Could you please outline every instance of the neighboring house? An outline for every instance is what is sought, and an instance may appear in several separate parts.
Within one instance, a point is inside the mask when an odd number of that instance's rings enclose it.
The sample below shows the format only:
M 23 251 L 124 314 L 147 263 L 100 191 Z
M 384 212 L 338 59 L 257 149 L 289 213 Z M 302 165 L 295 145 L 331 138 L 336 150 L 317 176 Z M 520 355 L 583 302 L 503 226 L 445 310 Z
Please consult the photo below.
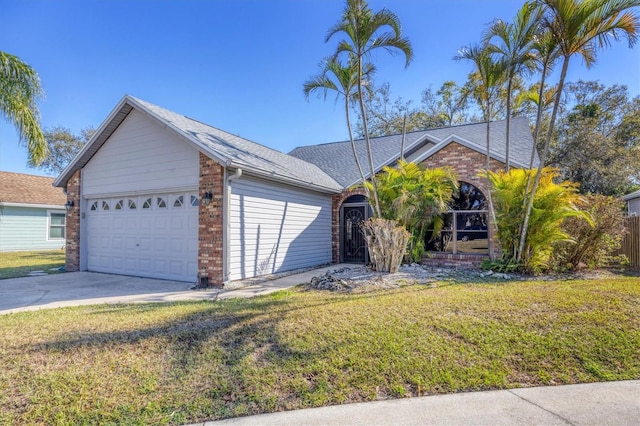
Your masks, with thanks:
M 53 187 L 54 178 L 7 172 L 0 172 L 0 251 L 18 251 L 59 249 L 65 246 L 65 209 L 66 197 L 62 189 Z
M 54 185 L 66 188 L 68 200 L 75 204 L 67 213 L 67 271 L 84 270 L 189 281 L 219 286 L 228 281 L 340 261 L 365 261 L 364 250 L 357 238 L 357 222 L 367 216 L 367 205 L 361 191 L 349 188 L 359 180 L 348 142 L 296 148 L 288 155 L 126 95 L 102 124 L 88 143 L 56 180 Z M 408 159 L 431 165 L 450 165 L 458 171 L 464 184 L 459 203 L 465 212 L 450 214 L 452 227 L 437 250 L 448 251 L 446 258 L 478 256 L 470 241 L 480 248 L 484 232 L 484 248 L 478 253 L 487 254 L 487 218 L 481 189 L 485 186 L 477 174 L 485 165 L 484 140 L 486 127 L 483 123 L 407 134 L 405 152 Z M 519 167 L 527 165 L 533 143 L 526 119 L 512 120 L 512 164 Z M 376 169 L 395 163 L 400 155 L 400 135 L 373 139 Z M 504 122 L 492 124 L 493 167 L 500 167 L 504 159 Z M 458 230 L 465 230 L 466 240 L 458 242 L 455 236 Z M 468 238 L 470 232 L 478 232 L 477 238 Z M 365 151 L 360 140 L 360 154 Z
M 628 213 L 629 216 L 640 216 L 640 191 L 636 191 L 623 197 L 623 200 L 627 201 Z

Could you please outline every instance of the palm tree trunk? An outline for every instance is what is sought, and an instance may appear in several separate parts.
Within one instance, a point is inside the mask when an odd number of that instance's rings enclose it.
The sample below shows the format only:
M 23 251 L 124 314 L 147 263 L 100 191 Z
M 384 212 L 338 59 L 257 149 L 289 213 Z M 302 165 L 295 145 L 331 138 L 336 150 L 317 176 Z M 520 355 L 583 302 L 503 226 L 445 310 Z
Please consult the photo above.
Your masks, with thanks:
M 363 122 L 363 126 L 365 141 L 370 169 L 370 178 L 373 189 L 374 201 L 374 208 L 375 216 L 379 218 L 382 217 L 381 213 L 376 179 L 374 166 L 370 142 L 368 131 L 368 127 L 362 89 L 362 56 L 358 56 L 358 86 L 359 104 Z
M 487 108 L 486 131 L 486 167 L 487 173 L 491 170 L 490 165 L 490 121 L 491 113 L 490 103 L 491 102 L 487 101 Z M 495 211 L 492 198 L 490 183 L 487 187 L 487 192 L 489 204 L 489 208 L 492 222 L 497 232 L 497 223 Z M 493 252 L 490 247 L 490 257 L 493 261 L 494 257 Z
M 355 143 L 352 132 L 349 109 L 349 97 L 347 94 L 345 97 L 345 109 L 346 119 L 350 141 L 355 161 L 363 184 L 365 183 L 366 178 L 359 160 Z M 366 191 L 366 185 L 365 188 Z
M 506 171 L 509 172 L 510 168 L 510 133 L 511 111 L 511 100 L 512 84 L 513 76 L 509 74 L 507 86 L 506 103 L 507 101 L 506 110 L 506 136 L 505 134 L 506 142 Z
M 562 91 L 568 68 L 570 57 L 565 55 L 560 78 L 558 85 L 551 119 L 545 140 L 545 142 L 539 165 L 528 202 L 522 229 L 518 254 L 518 261 L 522 260 L 522 255 L 528 231 L 528 226 L 535 196 L 539 183 L 544 165 L 547 159 L 550 143 L 557 114 L 559 107 Z

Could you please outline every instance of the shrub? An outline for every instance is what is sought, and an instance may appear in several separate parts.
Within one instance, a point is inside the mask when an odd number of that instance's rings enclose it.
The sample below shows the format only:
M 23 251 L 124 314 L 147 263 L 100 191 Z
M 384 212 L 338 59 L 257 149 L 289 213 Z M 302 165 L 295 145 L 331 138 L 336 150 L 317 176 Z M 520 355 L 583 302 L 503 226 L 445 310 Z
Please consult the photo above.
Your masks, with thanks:
M 529 273 L 538 273 L 552 268 L 551 259 L 554 247 L 558 243 L 572 240 L 570 235 L 563 229 L 562 225 L 566 219 L 574 217 L 578 220 L 591 220 L 579 207 L 583 198 L 577 193 L 577 184 L 568 181 L 557 183 L 553 181 L 559 176 L 558 171 L 552 168 L 544 168 L 534 200 L 528 231 L 520 264 L 522 271 Z M 528 178 L 533 179 L 537 169 L 512 169 L 508 172 L 488 172 L 487 176 L 490 182 L 494 206 L 496 214 L 497 236 L 503 252 L 502 262 L 507 265 L 514 264 L 518 256 L 521 227 L 524 222 L 525 209 L 524 198 Z
M 574 271 L 582 267 L 593 269 L 604 266 L 613 261 L 617 257 L 611 254 L 615 249 L 619 248 L 625 232 L 623 209 L 623 202 L 615 198 L 601 195 L 592 195 L 587 197 L 584 209 L 592 218 L 592 224 L 577 218 L 568 218 L 562 225 L 563 231 L 573 238 L 574 243 L 560 242 L 554 247 L 553 258 L 554 265 L 557 269 Z

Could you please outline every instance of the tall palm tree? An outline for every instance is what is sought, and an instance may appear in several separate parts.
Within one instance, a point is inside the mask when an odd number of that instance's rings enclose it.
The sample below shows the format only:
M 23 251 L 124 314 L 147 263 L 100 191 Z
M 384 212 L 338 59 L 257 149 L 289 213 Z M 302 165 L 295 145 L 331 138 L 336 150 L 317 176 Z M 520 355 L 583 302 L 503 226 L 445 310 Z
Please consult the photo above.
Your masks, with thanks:
M 471 89 L 472 93 L 478 103 L 481 107 L 486 125 L 486 167 L 487 171 L 491 170 L 490 156 L 490 123 L 492 115 L 492 106 L 499 96 L 501 87 L 503 86 L 508 64 L 502 59 L 495 59 L 491 51 L 486 44 L 482 45 L 476 45 L 462 48 L 454 59 L 459 60 L 465 59 L 472 61 L 476 69 L 470 76 Z M 494 224 L 497 224 L 490 189 L 488 193 L 490 211 Z
M 17 127 L 21 140 L 26 144 L 29 155 L 29 161 L 36 165 L 40 164 L 46 156 L 48 149 L 46 141 L 38 121 L 39 114 L 36 102 L 44 94 L 38 74 L 30 66 L 23 62 L 16 56 L 0 51 L 0 113 Z
M 629 47 L 633 46 L 637 40 L 640 23 L 633 8 L 640 6 L 640 0 L 536 0 L 545 10 L 544 24 L 556 42 L 562 59 L 562 67 L 551 118 L 545 139 L 538 169 L 529 198 L 523 224 L 520 245 L 526 240 L 527 232 L 535 195 L 547 157 L 570 60 L 574 56 L 581 56 L 586 66 L 590 67 L 594 64 L 597 51 L 612 44 L 612 40 L 618 40 L 623 37 L 628 40 Z
M 321 73 L 312 77 L 304 83 L 303 88 L 304 93 L 307 100 L 312 92 L 318 92 L 319 97 L 321 94 L 325 100 L 330 91 L 336 92 L 336 102 L 339 97 L 343 97 L 345 114 L 349 137 L 356 165 L 363 183 L 366 179 L 358 155 L 353 135 L 350 117 L 350 105 L 353 97 L 357 95 L 358 86 L 357 85 L 358 75 L 357 62 L 351 57 L 347 65 L 343 65 L 337 57 L 327 58 L 321 63 Z M 370 77 L 375 71 L 375 67 L 369 63 L 363 64 L 363 73 L 365 77 Z
M 382 216 L 378 198 L 375 172 L 368 130 L 363 92 L 363 85 L 365 81 L 364 64 L 372 52 L 383 49 L 393 53 L 402 53 L 405 57 L 405 67 L 408 66 L 413 56 L 413 51 L 409 40 L 401 36 L 401 26 L 398 16 L 386 9 L 373 13 L 365 0 L 347 0 L 347 4 L 343 12 L 342 19 L 329 30 L 325 40 L 327 42 L 337 35 L 343 35 L 344 39 L 340 40 L 334 56 L 339 56 L 344 53 L 355 59 L 357 70 L 357 94 L 363 126 L 365 142 L 367 151 L 374 198 L 374 210 L 377 217 Z
M 543 9 L 539 6 L 532 3 L 525 3 L 518 12 L 513 22 L 509 23 L 501 20 L 494 21 L 484 33 L 484 42 L 489 44 L 489 48 L 507 63 L 506 75 L 507 86 L 506 91 L 506 171 L 510 170 L 510 129 L 512 102 L 512 93 L 514 78 L 518 75 L 534 70 L 534 56 L 532 52 L 532 45 L 539 30 Z M 493 39 L 497 39 L 497 43 L 493 43 Z

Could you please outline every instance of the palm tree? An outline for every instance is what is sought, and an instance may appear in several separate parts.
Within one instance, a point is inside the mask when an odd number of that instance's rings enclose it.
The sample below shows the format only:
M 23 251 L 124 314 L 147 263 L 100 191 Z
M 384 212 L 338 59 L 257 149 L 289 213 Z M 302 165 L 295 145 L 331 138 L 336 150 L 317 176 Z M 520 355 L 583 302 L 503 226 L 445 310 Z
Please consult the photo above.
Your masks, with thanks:
M 36 165 L 40 164 L 46 156 L 48 149 L 45 138 L 38 122 L 39 114 L 36 102 L 44 94 L 38 74 L 30 66 L 23 62 L 16 56 L 0 51 L 0 113 L 17 127 L 21 140 L 26 143 L 29 155 L 29 161 Z
M 382 216 L 379 203 L 375 173 L 368 130 L 363 91 L 363 85 L 365 81 L 365 60 L 369 58 L 372 52 L 381 49 L 394 53 L 402 53 L 405 57 L 405 67 L 408 66 L 413 56 L 413 52 L 410 42 L 401 35 L 401 27 L 399 19 L 395 14 L 385 8 L 373 14 L 365 0 L 347 0 L 347 4 L 343 12 L 341 20 L 329 30 L 325 40 L 326 43 L 336 35 L 340 34 L 346 36 L 339 43 L 334 57 L 346 53 L 356 61 L 357 75 L 357 94 L 363 126 L 365 142 L 368 158 L 374 198 L 374 211 L 377 218 Z
M 506 171 L 510 170 L 510 130 L 513 82 L 515 77 L 534 69 L 534 57 L 532 53 L 532 45 L 538 32 L 543 11 L 541 7 L 531 3 L 525 3 L 518 12 L 513 23 L 508 23 L 501 20 L 494 21 L 485 32 L 484 42 L 489 43 L 489 49 L 505 61 L 507 65 L 506 74 L 507 85 L 506 92 Z M 498 43 L 490 43 L 494 38 L 498 38 Z
M 344 100 L 345 115 L 351 145 L 356 165 L 360 174 L 362 181 L 366 179 L 358 156 L 354 140 L 350 118 L 350 105 L 353 96 L 357 96 L 357 84 L 358 74 L 356 62 L 353 57 L 345 67 L 336 57 L 324 59 L 321 65 L 321 73 L 312 77 L 304 83 L 303 88 L 304 93 L 307 100 L 312 92 L 318 92 L 318 95 L 322 94 L 325 101 L 329 91 L 336 91 L 336 101 L 341 96 Z M 367 77 L 372 75 L 375 71 L 375 67 L 369 63 L 365 63 L 363 67 L 363 74 Z
M 545 139 L 538 169 L 527 205 L 520 242 L 521 246 L 526 239 L 535 193 L 539 184 L 543 167 L 546 161 L 562 94 L 564 84 L 570 60 L 573 56 L 578 55 L 582 57 L 587 67 L 591 67 L 594 63 L 596 54 L 599 49 L 610 46 L 613 40 L 618 40 L 623 37 L 627 38 L 630 48 L 634 45 L 638 36 L 639 23 L 637 15 L 633 12 L 633 8 L 640 6 L 640 0 L 536 0 L 545 10 L 545 16 L 542 22 L 557 44 L 562 62 L 561 72 L 550 122 Z
M 492 106 L 499 96 L 501 87 L 503 86 L 507 64 L 504 60 L 494 58 L 491 51 L 486 44 L 484 45 L 476 45 L 461 49 L 458 56 L 453 59 L 459 60 L 466 59 L 472 61 L 475 66 L 475 71 L 470 76 L 471 92 L 480 106 L 482 110 L 486 124 L 486 167 L 487 171 L 491 170 L 490 155 L 490 123 L 492 115 Z M 488 190 L 489 205 L 493 223 L 497 224 L 491 196 L 491 191 Z

